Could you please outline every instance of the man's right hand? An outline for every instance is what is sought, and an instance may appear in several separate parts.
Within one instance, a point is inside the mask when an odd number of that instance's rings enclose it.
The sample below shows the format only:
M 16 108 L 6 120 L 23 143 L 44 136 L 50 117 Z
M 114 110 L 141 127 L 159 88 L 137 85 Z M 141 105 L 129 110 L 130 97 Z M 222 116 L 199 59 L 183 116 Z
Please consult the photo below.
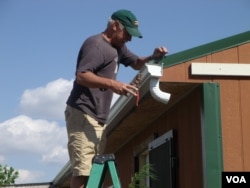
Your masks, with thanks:
M 127 96 L 129 94 L 133 94 L 131 95 L 137 96 L 138 90 L 138 88 L 130 84 L 128 84 L 114 80 L 111 81 L 112 85 L 111 83 L 111 87 L 110 89 L 114 92 L 120 95 L 124 95 Z

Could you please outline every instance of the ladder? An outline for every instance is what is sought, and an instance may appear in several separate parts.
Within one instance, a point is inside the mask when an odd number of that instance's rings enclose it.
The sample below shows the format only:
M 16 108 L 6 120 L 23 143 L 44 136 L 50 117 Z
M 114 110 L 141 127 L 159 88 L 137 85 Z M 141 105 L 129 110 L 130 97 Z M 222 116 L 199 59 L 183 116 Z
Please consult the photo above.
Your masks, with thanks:
M 108 168 L 109 170 L 113 184 L 113 188 L 121 188 L 121 186 L 119 178 L 116 170 L 115 163 L 115 158 L 114 154 L 104 154 L 102 155 L 97 155 L 93 158 L 93 162 L 89 178 L 87 184 L 87 188 L 101 188 L 104 181 L 105 175 L 107 171 Z

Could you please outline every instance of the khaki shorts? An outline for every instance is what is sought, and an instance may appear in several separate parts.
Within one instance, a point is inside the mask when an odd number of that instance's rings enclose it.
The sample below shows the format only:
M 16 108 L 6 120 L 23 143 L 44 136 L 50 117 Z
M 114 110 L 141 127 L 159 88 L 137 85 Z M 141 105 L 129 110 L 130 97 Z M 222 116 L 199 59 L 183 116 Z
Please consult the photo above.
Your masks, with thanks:
M 68 139 L 68 150 L 71 163 L 72 173 L 73 171 L 73 176 L 89 176 L 92 165 L 92 158 L 97 154 L 103 154 L 105 148 L 106 140 L 106 133 L 105 131 L 106 125 L 101 125 L 94 119 L 88 115 L 83 113 L 83 112 L 74 108 L 67 106 L 65 112 L 65 118 L 67 127 Z

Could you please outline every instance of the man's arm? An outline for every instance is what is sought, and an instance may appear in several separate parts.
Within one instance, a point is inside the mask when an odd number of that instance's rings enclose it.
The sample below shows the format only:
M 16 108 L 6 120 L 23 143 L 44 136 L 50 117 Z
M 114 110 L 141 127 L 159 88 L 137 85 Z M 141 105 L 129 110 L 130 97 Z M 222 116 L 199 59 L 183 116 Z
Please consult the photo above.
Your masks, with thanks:
M 153 51 L 153 55 L 146 57 L 140 57 L 130 66 L 136 70 L 140 70 L 144 65 L 147 62 L 154 59 L 158 59 L 161 58 L 168 53 L 168 50 L 164 47 L 158 47 L 160 48 L 155 48 L 154 53 Z
M 153 59 L 152 56 L 147 56 L 149 57 L 139 57 L 131 66 L 132 68 L 136 70 L 140 70 L 144 65 L 145 63 Z
M 112 79 L 101 77 L 97 75 L 92 72 L 77 72 L 77 75 L 76 80 L 77 84 L 82 85 L 86 87 L 93 88 L 97 88 L 110 89 L 114 92 L 120 95 L 126 95 L 129 93 L 136 96 L 137 95 L 137 91 L 138 89 L 136 87 L 129 84 L 123 83 Z

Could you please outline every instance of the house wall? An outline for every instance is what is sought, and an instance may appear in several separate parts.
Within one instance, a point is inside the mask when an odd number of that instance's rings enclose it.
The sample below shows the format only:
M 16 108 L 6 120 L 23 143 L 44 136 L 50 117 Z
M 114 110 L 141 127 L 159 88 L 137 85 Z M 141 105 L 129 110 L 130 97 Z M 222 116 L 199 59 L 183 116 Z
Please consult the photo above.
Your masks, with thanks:
M 117 165 L 118 172 L 121 179 L 122 187 L 127 187 L 134 173 L 134 159 L 135 155 L 147 148 L 149 142 L 153 140 L 156 135 L 160 136 L 171 129 L 175 129 L 177 134 L 176 147 L 176 153 L 178 158 L 177 181 L 177 188 L 185 187 L 188 188 L 198 188 L 203 187 L 203 183 L 201 147 L 200 102 L 201 88 L 199 87 L 196 89 L 163 114 L 155 121 L 149 125 L 119 150 L 115 153 Z
M 250 112 L 249 108 L 250 104 L 250 99 L 249 95 L 250 91 L 250 77 L 216 76 L 194 76 L 190 75 L 190 66 L 192 62 L 217 63 L 250 63 L 250 42 L 242 45 L 215 53 L 199 58 L 171 67 L 164 69 L 162 81 L 171 82 L 216 82 L 220 84 L 221 108 L 222 133 L 223 155 L 224 171 L 250 171 L 250 139 L 249 135 L 250 129 Z

